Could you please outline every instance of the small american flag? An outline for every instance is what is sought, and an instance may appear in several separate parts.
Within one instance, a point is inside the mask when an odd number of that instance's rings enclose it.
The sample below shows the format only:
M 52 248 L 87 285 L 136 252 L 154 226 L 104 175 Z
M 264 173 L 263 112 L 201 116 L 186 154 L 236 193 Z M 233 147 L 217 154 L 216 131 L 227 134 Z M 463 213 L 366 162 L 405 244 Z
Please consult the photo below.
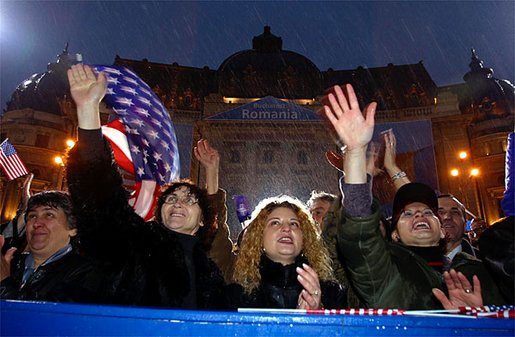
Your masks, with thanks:
M 93 69 L 97 72 L 103 72 L 107 78 L 107 90 L 104 102 L 113 109 L 108 125 L 103 127 L 103 134 L 111 143 L 116 161 L 121 168 L 134 176 L 135 184 L 135 192 L 130 201 L 136 212 L 146 220 L 150 220 L 153 215 L 153 210 L 160 191 L 159 187 L 178 178 L 180 173 L 179 154 L 174 127 L 167 110 L 149 86 L 133 72 L 125 67 L 96 65 Z
M 28 174 L 28 171 L 26 167 L 19 157 L 13 145 L 6 139 L 0 145 L 0 165 L 5 173 L 9 180 L 12 180 L 22 176 Z

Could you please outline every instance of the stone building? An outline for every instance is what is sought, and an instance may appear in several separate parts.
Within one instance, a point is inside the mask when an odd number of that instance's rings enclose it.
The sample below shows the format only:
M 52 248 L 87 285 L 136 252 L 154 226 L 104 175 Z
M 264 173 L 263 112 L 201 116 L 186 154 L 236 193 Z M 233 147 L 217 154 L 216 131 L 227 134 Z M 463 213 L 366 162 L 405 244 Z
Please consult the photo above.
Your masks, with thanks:
M 405 144 L 406 149 L 399 156 L 400 166 L 405 168 L 412 179 L 425 181 L 442 191 L 450 192 L 465 201 L 472 213 L 484 216 L 490 223 L 501 215 L 499 204 L 504 184 L 504 155 L 507 133 L 513 130 L 513 85 L 506 81 L 494 79 L 492 69 L 484 68 L 476 53 L 472 54 L 471 71 L 464 76 L 465 83 L 438 88 L 422 63 L 344 70 L 321 70 L 305 56 L 282 48 L 282 39 L 272 34 L 269 26 L 265 28 L 263 34 L 253 37 L 251 49 L 240 51 L 228 57 L 217 69 L 201 68 L 126 59 L 116 56 L 114 64 L 129 67 L 149 84 L 170 112 L 178 136 L 181 159 L 181 177 L 190 176 L 202 183 L 202 173 L 196 161 L 192 159 L 192 148 L 200 137 L 206 138 L 220 151 L 222 162 L 220 183 L 230 196 L 243 194 L 248 197 L 252 206 L 263 197 L 286 192 L 305 200 L 313 188 L 337 192 L 338 173 L 324 160 L 325 151 L 337 149 L 317 111 L 321 107 L 318 100 L 333 84 L 352 83 L 356 91 L 361 105 L 372 100 L 378 101 L 377 124 L 394 129 L 419 145 Z M 76 137 L 74 110 L 66 84 L 66 69 L 73 60 L 66 48 L 55 63 L 49 64 L 47 73 L 33 75 L 16 89 L 2 116 L 1 138 L 9 137 L 30 170 L 36 172 L 33 187 L 34 191 L 63 187 L 63 167 L 53 164 L 53 157 L 66 153 L 65 139 Z M 6 177 L 0 176 L 2 219 L 9 218 L 15 212 L 19 195 L 19 182 L 7 183 Z M 449 172 L 453 167 L 467 168 L 477 164 L 481 173 L 476 179 L 466 176 L 450 177 Z M 425 140 L 415 139 L 420 126 L 430 130 Z M 466 150 L 471 156 L 460 162 L 456 152 Z M 232 225 L 237 226 L 233 204 L 229 202 Z M 107 120 L 108 108 L 102 107 L 103 119 Z

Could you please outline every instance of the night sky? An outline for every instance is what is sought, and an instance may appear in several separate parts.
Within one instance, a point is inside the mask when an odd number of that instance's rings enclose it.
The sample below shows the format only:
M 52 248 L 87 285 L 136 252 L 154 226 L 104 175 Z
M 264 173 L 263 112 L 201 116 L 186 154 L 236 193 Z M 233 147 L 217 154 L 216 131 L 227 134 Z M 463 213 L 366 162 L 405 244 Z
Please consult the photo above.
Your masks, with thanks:
M 264 25 L 271 25 L 272 33 L 283 38 L 283 49 L 295 51 L 306 56 L 322 70 L 332 69 L 353 69 L 359 66 L 378 67 L 394 64 L 418 63 L 421 59 L 437 85 L 461 83 L 470 61 L 470 49 L 474 47 L 485 65 L 494 69 L 494 76 L 514 82 L 515 1 L 414 1 L 394 2 L 390 1 L 322 2 L 151 2 L 147 1 L 105 2 L 4 1 L 0 2 L 0 85 L 2 110 L 17 85 L 34 73 L 45 72 L 47 63 L 55 61 L 66 42 L 70 42 L 70 53 L 82 53 L 85 63 L 112 64 L 116 54 L 123 58 L 140 60 L 146 57 L 150 62 L 169 63 L 198 67 L 208 66 L 216 70 L 224 60 L 235 52 L 251 48 L 251 37 L 262 34 Z

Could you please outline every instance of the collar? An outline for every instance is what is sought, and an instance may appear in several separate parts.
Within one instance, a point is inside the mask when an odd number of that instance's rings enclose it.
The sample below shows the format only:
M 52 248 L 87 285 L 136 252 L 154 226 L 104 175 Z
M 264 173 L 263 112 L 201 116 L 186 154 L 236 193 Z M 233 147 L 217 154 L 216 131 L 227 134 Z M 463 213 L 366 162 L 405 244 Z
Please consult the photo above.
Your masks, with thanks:
M 300 284 L 297 279 L 297 275 L 296 268 L 301 267 L 303 263 L 309 264 L 307 260 L 304 256 L 298 256 L 294 263 L 285 266 L 280 263 L 275 262 L 271 260 L 264 254 L 261 257 L 260 268 L 260 272 L 263 283 L 266 283 L 281 287 L 300 286 Z
M 34 258 L 32 254 L 33 253 L 29 253 L 25 260 L 24 265 L 24 269 L 22 281 L 23 285 L 35 271 L 36 269 L 34 265 Z M 71 244 L 68 244 L 56 252 L 41 264 L 38 268 L 43 267 L 52 262 L 56 261 L 60 259 L 73 250 Z

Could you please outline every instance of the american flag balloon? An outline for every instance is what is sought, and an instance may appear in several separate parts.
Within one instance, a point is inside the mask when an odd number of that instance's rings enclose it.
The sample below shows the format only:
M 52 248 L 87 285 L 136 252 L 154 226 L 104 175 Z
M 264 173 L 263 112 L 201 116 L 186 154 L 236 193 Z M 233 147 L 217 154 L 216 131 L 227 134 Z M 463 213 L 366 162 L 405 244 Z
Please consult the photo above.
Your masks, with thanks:
M 134 177 L 134 193 L 129 201 L 137 213 L 146 220 L 150 220 L 153 216 L 156 201 L 160 191 L 159 187 L 178 178 L 180 174 L 179 154 L 174 126 L 165 107 L 149 86 L 132 71 L 124 67 L 97 65 L 93 67 L 96 72 L 103 72 L 107 78 L 107 91 L 103 101 L 114 110 L 108 124 L 102 127 L 104 136 L 110 141 L 118 165 Z

